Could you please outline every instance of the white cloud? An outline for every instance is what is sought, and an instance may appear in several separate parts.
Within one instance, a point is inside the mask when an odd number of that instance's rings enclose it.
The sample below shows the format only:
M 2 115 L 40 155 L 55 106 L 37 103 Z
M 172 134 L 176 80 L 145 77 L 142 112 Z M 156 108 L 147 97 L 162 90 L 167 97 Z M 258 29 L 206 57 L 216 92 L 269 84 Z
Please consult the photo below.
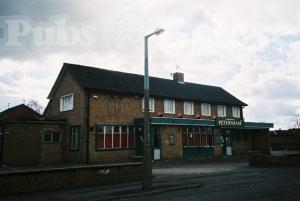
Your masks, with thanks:
M 275 122 L 277 127 L 285 128 L 289 127 L 289 120 L 296 112 L 300 113 L 300 103 L 297 99 L 300 89 L 299 73 L 300 55 L 300 38 L 284 43 L 279 37 L 299 34 L 300 24 L 299 1 L 293 0 L 282 1 L 278 0 L 249 0 L 239 1 L 193 0 L 187 2 L 178 0 L 154 1 L 104 1 L 91 0 L 84 3 L 76 1 L 72 4 L 71 11 L 64 10 L 76 24 L 87 24 L 92 26 L 96 29 L 97 44 L 89 49 L 80 49 L 76 47 L 72 49 L 40 49 L 32 54 L 28 52 L 22 57 L 11 53 L 11 59 L 4 58 L 0 60 L 1 76 L 10 76 L 11 81 L 0 81 L 0 88 L 4 93 L 3 98 L 16 97 L 21 100 L 30 98 L 39 100 L 45 105 L 47 101 L 45 99 L 50 90 L 63 62 L 75 63 L 143 74 L 143 36 L 158 27 L 166 28 L 166 32 L 160 36 L 151 38 L 149 42 L 150 70 L 151 75 L 170 78 L 170 74 L 176 70 L 176 65 L 180 65 L 180 70 L 184 72 L 186 81 L 222 86 L 249 105 L 245 110 L 246 120 Z M 3 102 L 0 108 L 5 108 L 7 104 Z M 18 76 L 11 76 L 12 72 Z

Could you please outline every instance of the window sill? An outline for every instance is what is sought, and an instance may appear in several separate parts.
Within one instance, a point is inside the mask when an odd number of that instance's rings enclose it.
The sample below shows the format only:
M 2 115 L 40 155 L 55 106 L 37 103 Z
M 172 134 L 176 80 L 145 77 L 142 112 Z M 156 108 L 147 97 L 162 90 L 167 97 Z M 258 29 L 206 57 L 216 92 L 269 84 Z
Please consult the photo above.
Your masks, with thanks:
M 55 143 L 57 142 L 42 142 L 42 144 L 53 144 L 62 145 L 62 143 L 61 142 Z
M 104 151 L 116 151 L 129 150 L 133 150 L 136 148 L 97 148 L 94 150 L 98 152 L 99 150 L 99 152 Z
M 79 149 L 71 149 L 68 151 L 73 152 L 79 152 Z
M 74 110 L 72 109 L 69 109 L 65 110 L 60 110 L 60 112 L 66 112 Z
M 185 148 L 213 148 L 216 146 L 182 146 Z

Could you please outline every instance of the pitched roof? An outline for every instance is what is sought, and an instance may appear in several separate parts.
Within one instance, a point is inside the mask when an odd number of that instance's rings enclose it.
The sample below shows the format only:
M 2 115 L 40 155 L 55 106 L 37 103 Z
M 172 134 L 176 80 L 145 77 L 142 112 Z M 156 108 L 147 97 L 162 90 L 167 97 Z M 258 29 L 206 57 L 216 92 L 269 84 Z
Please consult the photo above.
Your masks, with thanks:
M 74 79 L 78 84 L 78 85 L 84 89 L 90 89 L 123 93 L 128 93 L 132 94 L 143 95 L 144 91 L 143 86 L 144 76 L 142 75 L 121 72 L 104 69 L 73 64 L 64 63 L 63 67 L 48 97 L 49 98 L 53 96 L 65 72 L 69 72 Z M 161 97 L 165 98 L 186 100 L 221 104 L 236 105 L 247 106 L 247 104 L 241 101 L 220 87 L 206 85 L 186 82 L 184 83 L 179 83 L 173 80 L 154 77 L 149 77 L 150 87 L 150 96 L 155 97 Z
M 21 104 L 16 106 L 15 106 L 1 112 L 0 115 L 0 121 L 13 120 L 37 120 L 42 116 L 29 107 L 23 104 Z

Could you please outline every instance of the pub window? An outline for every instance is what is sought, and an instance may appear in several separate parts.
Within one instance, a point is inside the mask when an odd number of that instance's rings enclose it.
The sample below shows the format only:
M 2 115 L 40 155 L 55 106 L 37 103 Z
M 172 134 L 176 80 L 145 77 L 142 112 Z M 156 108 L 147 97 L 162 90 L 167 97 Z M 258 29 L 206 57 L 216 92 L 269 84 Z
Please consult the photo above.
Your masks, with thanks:
M 80 126 L 78 125 L 73 125 L 75 126 L 71 126 L 70 133 L 71 131 L 70 136 L 70 150 L 75 151 L 79 150 L 79 144 L 80 130 Z
M 127 148 L 128 146 L 128 135 L 127 126 L 121 126 L 121 148 Z
M 128 148 L 134 148 L 135 140 L 135 128 L 133 126 L 129 126 L 128 129 L 128 133 L 129 131 L 128 136 Z
M 61 134 L 59 133 L 43 133 L 42 138 L 43 136 L 42 140 L 44 144 L 57 144 L 61 143 Z
M 118 126 L 113 126 L 114 130 L 113 131 L 113 147 L 116 148 L 120 148 L 121 141 L 120 132 L 120 127 Z
M 60 109 L 61 113 L 63 111 L 68 111 L 73 109 L 73 94 L 69 94 L 69 95 L 62 96 L 60 100 Z
M 166 113 L 175 114 L 175 100 L 171 100 L 165 99 L 164 102 L 164 113 Z
M 242 134 L 242 140 L 243 142 L 247 142 L 248 140 L 248 135 L 246 134 Z
M 182 133 L 182 143 L 184 147 L 209 147 L 213 146 L 213 135 L 212 128 L 208 127 L 184 127 Z
M 194 107 L 193 102 L 184 101 L 184 114 L 187 115 L 193 115 L 194 113 Z
M 207 103 L 202 103 L 201 106 L 201 114 L 204 116 L 210 116 L 211 114 L 211 105 Z
M 226 106 L 224 105 L 218 105 L 217 107 L 218 117 L 225 117 L 226 115 Z
M 95 142 L 96 149 L 125 149 L 134 148 L 135 140 L 135 129 L 133 126 L 121 125 L 112 125 L 114 126 L 108 125 L 97 125 L 96 128 L 96 144 Z
M 236 118 L 240 118 L 240 108 L 236 106 L 233 106 L 232 109 L 232 116 Z
M 112 148 L 112 142 L 113 138 L 112 137 L 113 127 L 111 126 L 105 126 L 105 148 Z
M 149 112 L 155 112 L 155 105 L 154 98 L 149 98 Z M 142 98 L 142 110 L 143 112 L 145 108 L 144 103 L 144 98 Z

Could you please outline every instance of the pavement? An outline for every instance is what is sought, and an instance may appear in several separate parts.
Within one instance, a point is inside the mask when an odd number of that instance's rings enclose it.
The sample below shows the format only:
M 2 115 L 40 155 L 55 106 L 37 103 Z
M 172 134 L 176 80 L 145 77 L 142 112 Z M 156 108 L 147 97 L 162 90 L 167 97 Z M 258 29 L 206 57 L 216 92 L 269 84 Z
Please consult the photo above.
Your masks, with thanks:
M 203 161 L 163 161 L 155 162 L 153 166 L 153 172 L 154 176 L 153 183 L 153 189 L 147 192 L 143 191 L 141 182 L 132 182 L 123 184 L 73 189 L 65 189 L 54 191 L 48 191 L 0 197 L 1 201 L 35 200 L 42 201 L 66 200 L 70 201 L 85 200 L 94 201 L 119 200 L 121 201 L 126 200 L 130 201 L 135 200 L 151 201 L 156 200 L 181 200 L 202 200 L 259 201 L 279 201 L 299 200 L 300 192 L 298 188 L 300 185 L 300 166 L 268 168 L 257 168 L 249 167 L 246 159 L 242 158 L 235 159 L 231 158 L 226 159 Z

